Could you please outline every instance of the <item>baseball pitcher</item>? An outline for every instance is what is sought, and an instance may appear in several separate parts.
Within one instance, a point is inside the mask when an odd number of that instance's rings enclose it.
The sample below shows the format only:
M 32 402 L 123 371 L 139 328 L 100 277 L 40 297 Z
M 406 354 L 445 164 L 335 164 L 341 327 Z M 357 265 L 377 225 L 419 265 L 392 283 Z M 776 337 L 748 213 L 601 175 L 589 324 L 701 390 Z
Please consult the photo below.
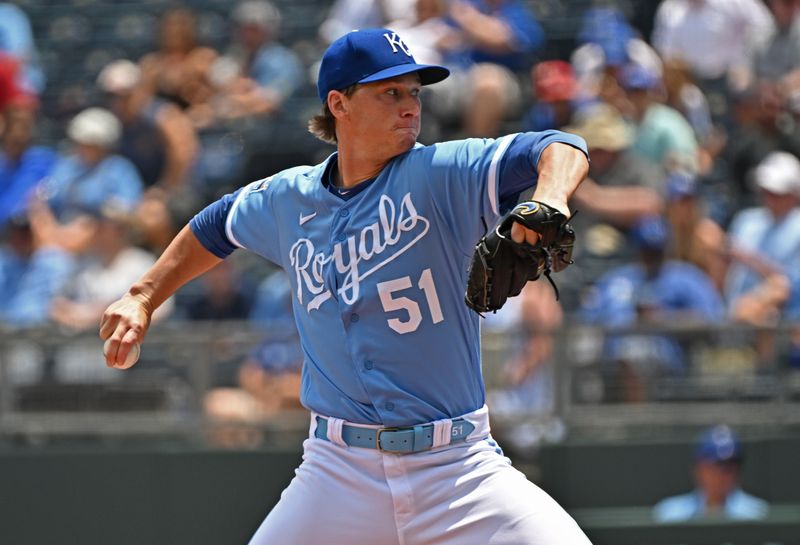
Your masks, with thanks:
M 312 132 L 338 149 L 320 165 L 291 168 L 252 183 L 206 207 L 183 229 L 149 272 L 105 312 L 99 335 L 108 340 L 107 365 L 124 369 L 132 364 L 127 355 L 144 339 L 153 311 L 178 288 L 240 248 L 260 255 L 288 271 L 293 292 L 293 310 L 304 353 L 301 400 L 312 414 L 302 462 L 293 480 L 252 539 L 251 545 L 455 545 L 588 544 L 588 540 L 562 507 L 515 469 L 491 436 L 481 371 L 479 313 L 494 310 L 530 280 L 568 266 L 574 235 L 568 225 L 567 200 L 588 172 L 588 158 L 582 139 L 557 131 L 509 135 L 495 140 L 470 139 L 423 146 L 416 142 L 420 129 L 420 88 L 448 77 L 444 67 L 417 64 L 403 39 L 387 28 L 353 31 L 330 45 L 321 62 L 318 86 L 323 111 L 310 122 Z M 504 203 L 516 203 L 521 191 L 533 187 L 533 199 L 504 214 Z

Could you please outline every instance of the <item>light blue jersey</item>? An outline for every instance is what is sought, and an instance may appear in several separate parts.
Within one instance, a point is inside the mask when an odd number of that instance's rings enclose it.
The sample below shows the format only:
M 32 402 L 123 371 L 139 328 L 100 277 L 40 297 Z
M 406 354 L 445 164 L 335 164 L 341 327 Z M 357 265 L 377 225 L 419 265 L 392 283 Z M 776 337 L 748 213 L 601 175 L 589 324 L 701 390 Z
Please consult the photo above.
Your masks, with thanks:
M 400 426 L 458 416 L 483 407 L 485 395 L 480 364 L 479 317 L 463 303 L 467 272 L 476 240 L 500 217 L 503 203 L 537 182 L 536 166 L 543 149 L 552 142 L 563 142 L 586 151 L 582 139 L 556 131 L 507 136 L 496 140 L 471 139 L 417 147 L 391 160 L 375 179 L 358 185 L 351 195 L 334 194 L 325 182 L 338 157 L 335 153 L 319 166 L 293 168 L 247 186 L 209 206 L 192 220 L 190 227 L 204 246 L 222 258 L 238 246 L 256 253 L 287 270 L 293 290 L 293 309 L 304 352 L 301 400 L 308 409 L 352 422 Z
M 705 494 L 700 490 L 695 490 L 686 494 L 668 497 L 658 502 L 653 509 L 653 518 L 659 522 L 683 522 L 707 516 Z M 736 488 L 727 495 L 721 514 L 726 518 L 732 520 L 757 520 L 765 518 L 769 511 L 769 504 L 764 500 L 746 493 L 740 488 Z

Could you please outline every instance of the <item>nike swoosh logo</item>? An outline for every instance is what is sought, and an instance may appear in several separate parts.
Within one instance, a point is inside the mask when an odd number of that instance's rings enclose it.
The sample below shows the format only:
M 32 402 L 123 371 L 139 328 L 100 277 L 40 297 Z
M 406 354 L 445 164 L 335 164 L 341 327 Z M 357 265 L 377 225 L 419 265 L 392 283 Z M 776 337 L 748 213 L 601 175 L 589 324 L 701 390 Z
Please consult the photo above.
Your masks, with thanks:
M 302 215 L 304 214 L 300 213 L 299 221 L 299 225 L 301 225 L 301 226 L 312 219 L 317 215 L 317 212 L 311 212 L 313 213 L 306 215 Z

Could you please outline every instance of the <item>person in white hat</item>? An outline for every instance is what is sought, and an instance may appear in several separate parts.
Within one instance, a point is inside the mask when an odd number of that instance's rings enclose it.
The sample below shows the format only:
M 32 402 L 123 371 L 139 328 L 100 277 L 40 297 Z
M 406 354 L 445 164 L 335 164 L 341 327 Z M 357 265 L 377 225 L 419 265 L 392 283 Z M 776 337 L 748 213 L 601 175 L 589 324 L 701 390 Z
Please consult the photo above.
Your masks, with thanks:
M 769 154 L 752 172 L 752 178 L 764 205 L 740 211 L 733 219 L 729 229 L 730 244 L 732 248 L 760 256 L 764 262 L 781 271 L 790 279 L 795 291 L 800 283 L 800 205 L 800 160 L 789 152 L 777 151 Z M 726 282 L 726 295 L 730 303 L 756 288 L 761 282 L 761 277 L 753 268 L 740 264 L 733 264 L 728 271 Z M 783 311 L 793 313 L 797 311 L 784 306 Z
M 52 213 L 54 225 L 60 233 L 59 240 L 68 250 L 81 251 L 90 243 L 93 229 L 95 225 L 91 218 L 105 206 L 112 205 L 124 213 L 132 213 L 141 201 L 143 184 L 135 167 L 130 161 L 115 153 L 122 129 L 119 121 L 109 110 L 93 107 L 82 111 L 71 120 L 66 132 L 73 147 L 69 152 L 59 158 L 50 176 L 43 181 L 38 194 L 46 209 Z

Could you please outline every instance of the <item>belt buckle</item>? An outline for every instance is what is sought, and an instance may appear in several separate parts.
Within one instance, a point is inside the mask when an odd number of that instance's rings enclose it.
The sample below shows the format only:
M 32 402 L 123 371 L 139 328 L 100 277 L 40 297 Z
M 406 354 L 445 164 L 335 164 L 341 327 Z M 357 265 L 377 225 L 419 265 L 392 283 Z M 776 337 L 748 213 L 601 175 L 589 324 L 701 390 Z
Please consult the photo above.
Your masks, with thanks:
M 395 451 L 390 451 L 382 448 L 381 443 L 381 433 L 388 432 L 398 431 L 401 429 L 398 427 L 389 427 L 387 428 L 379 428 L 376 432 L 376 449 L 383 452 L 393 452 Z

